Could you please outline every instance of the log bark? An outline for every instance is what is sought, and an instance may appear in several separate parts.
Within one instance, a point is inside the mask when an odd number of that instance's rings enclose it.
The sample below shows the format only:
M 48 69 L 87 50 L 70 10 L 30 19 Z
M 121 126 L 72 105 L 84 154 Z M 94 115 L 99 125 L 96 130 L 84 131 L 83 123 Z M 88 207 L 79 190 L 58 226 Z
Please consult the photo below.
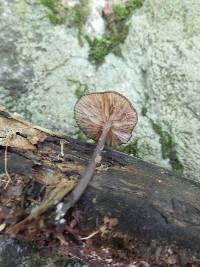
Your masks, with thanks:
M 122 233 L 134 236 L 147 243 L 153 240 L 170 244 L 174 242 L 182 247 L 192 249 L 195 253 L 199 253 L 200 247 L 200 187 L 198 183 L 176 175 L 170 171 L 139 159 L 127 155 L 107 148 L 102 153 L 103 161 L 101 165 L 97 167 L 96 173 L 84 195 L 79 202 L 79 206 L 84 215 L 84 221 L 91 223 L 96 223 L 97 219 L 102 220 L 106 216 L 118 219 L 117 230 Z M 64 167 L 64 174 L 68 176 L 81 173 L 86 166 L 93 152 L 95 146 L 90 144 L 83 143 L 77 140 L 58 134 L 46 130 L 47 138 L 42 141 L 37 143 L 36 150 L 22 150 L 18 148 L 8 147 L 8 172 L 24 175 L 31 179 L 44 168 L 52 169 L 55 173 L 55 164 Z M 0 147 L 0 173 L 4 173 L 4 156 L 5 146 Z M 12 118 L 12 114 L 2 111 L 0 117 Z M 61 162 L 61 139 L 65 143 L 63 149 L 64 155 Z

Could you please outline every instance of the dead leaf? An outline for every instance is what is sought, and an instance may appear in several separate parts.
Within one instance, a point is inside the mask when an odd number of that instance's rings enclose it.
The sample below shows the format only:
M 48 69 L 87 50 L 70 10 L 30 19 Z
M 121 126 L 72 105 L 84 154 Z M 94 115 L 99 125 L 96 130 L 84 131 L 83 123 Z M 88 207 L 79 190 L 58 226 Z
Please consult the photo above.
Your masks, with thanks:
M 55 205 L 67 194 L 74 188 L 77 182 L 74 180 L 62 180 L 49 194 L 42 202 L 41 204 L 37 206 L 32 209 L 30 215 L 23 220 L 14 225 L 9 227 L 7 231 L 7 233 L 13 236 L 15 236 L 26 224 L 32 220 L 37 218 L 47 210 L 51 207 Z

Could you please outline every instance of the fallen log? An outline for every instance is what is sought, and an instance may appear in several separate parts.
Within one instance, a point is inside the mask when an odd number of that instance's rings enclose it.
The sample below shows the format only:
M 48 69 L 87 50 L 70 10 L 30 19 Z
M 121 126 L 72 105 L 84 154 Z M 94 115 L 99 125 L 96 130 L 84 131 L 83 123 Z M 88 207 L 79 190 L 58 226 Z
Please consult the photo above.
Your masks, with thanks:
M 136 237 L 140 241 L 148 246 L 153 240 L 160 244 L 175 244 L 180 247 L 191 250 L 196 255 L 200 254 L 200 187 L 198 183 L 176 175 L 170 171 L 152 164 L 113 150 L 105 149 L 102 154 L 103 160 L 101 165 L 97 167 L 96 173 L 86 192 L 79 202 L 78 207 L 84 215 L 82 219 L 85 225 L 91 225 L 91 231 L 102 221 L 107 217 L 117 219 L 116 231 L 127 235 Z M 17 147 L 8 147 L 7 161 L 8 172 L 26 176 L 30 179 L 47 175 L 51 172 L 51 176 L 58 173 L 68 177 L 82 173 L 94 149 L 94 145 L 90 144 L 86 144 L 58 133 L 54 133 L 30 124 L 20 119 L 19 121 L 32 129 L 37 129 L 45 135 L 38 139 L 34 145 L 35 149 L 28 150 Z M 5 146 L 0 146 L 0 174 L 5 172 L 5 164 L 4 160 Z M 1 109 L 0 118 L 17 121 L 18 117 L 14 116 L 6 111 Z M 21 137 L 30 140 L 30 136 L 26 133 L 22 133 L 18 131 L 14 132 Z

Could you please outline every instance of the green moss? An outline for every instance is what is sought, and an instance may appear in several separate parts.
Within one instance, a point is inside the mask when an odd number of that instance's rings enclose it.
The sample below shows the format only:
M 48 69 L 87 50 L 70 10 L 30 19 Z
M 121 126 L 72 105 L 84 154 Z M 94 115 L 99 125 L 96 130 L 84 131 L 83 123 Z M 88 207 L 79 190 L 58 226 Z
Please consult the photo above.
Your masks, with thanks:
M 172 169 L 178 174 L 182 174 L 183 172 L 183 166 L 179 160 L 177 154 L 176 147 L 175 149 L 175 144 L 171 135 L 166 131 L 164 131 L 160 125 L 152 122 L 152 126 L 154 131 L 158 134 L 160 138 L 160 142 L 162 151 L 162 155 L 163 159 L 165 159 L 169 158 Z
M 142 107 L 141 114 L 143 116 L 147 116 L 147 106 L 149 98 L 149 97 L 145 92 L 144 106 Z
M 117 20 L 121 20 L 126 19 L 129 15 L 129 11 L 126 6 L 127 5 L 113 5 L 112 8 L 113 14 L 114 12 L 115 17 Z
M 123 43 L 127 35 L 128 31 L 128 26 L 123 24 L 119 25 L 116 24 L 111 27 L 109 31 L 108 31 L 100 38 L 90 39 L 92 38 L 86 37 L 86 39 L 90 47 L 89 56 L 89 60 L 97 65 L 99 65 L 103 63 L 106 55 L 110 54 L 108 53 L 120 54 L 120 51 L 119 44 Z
M 121 145 L 118 149 L 120 151 L 128 154 L 131 155 L 138 157 L 139 157 L 138 154 L 138 141 L 137 139 L 133 141 L 128 143 L 128 144 L 125 145 Z
M 87 94 L 88 91 L 87 88 L 83 87 L 80 87 L 75 90 L 75 95 L 77 99 L 80 99 L 83 95 Z
M 144 2 L 144 0 L 129 0 L 128 2 L 127 0 L 126 7 L 129 11 L 130 12 L 132 12 L 134 9 L 141 8 Z
M 106 26 L 105 32 L 101 38 L 96 38 L 92 39 L 87 36 L 86 39 L 90 47 L 89 56 L 89 60 L 97 65 L 103 64 L 106 54 L 107 56 L 110 52 L 120 55 L 120 49 L 119 45 L 124 42 L 127 36 L 129 29 L 127 22 L 128 19 L 131 15 L 133 11 L 137 8 L 141 7 L 143 3 L 143 0 L 128 0 L 125 4 L 121 5 L 113 5 L 112 10 L 114 11 L 110 15 L 105 18 Z
M 68 19 L 69 26 L 73 26 L 77 27 L 78 31 L 78 36 L 80 45 L 82 45 L 84 41 L 84 37 L 82 33 L 83 29 L 83 27 L 85 24 L 87 20 L 87 18 L 90 12 L 90 7 L 89 0 L 80 0 L 80 3 L 76 5 L 73 9 L 70 10 L 71 13 L 69 14 Z
M 102 64 L 104 61 L 105 56 L 111 52 L 109 51 L 112 51 L 113 44 L 111 36 L 104 34 L 105 35 L 101 38 L 98 38 L 92 39 L 87 36 L 86 39 L 87 40 L 90 47 L 89 56 L 89 60 L 93 63 L 97 64 L 98 65 Z
M 80 81 L 71 79 L 68 79 L 68 82 L 70 85 L 75 87 L 75 95 L 77 99 L 79 99 L 84 95 L 88 93 L 89 93 L 89 89 L 87 85 L 88 84 L 81 83 Z
M 40 0 L 40 3 L 49 9 L 47 11 L 47 16 L 52 24 L 56 25 L 61 24 L 63 24 L 65 22 L 68 9 L 61 5 L 59 0 Z
M 141 112 L 142 116 L 146 116 L 147 112 L 147 108 L 148 107 L 144 106 L 143 105 L 142 110 Z
M 91 39 L 90 37 L 86 36 L 85 37 L 90 47 L 89 56 L 89 60 L 94 63 L 98 65 L 103 64 L 105 56 L 112 52 L 119 55 L 120 51 L 119 45 L 124 42 L 128 33 L 128 28 L 127 21 L 130 16 L 135 9 L 141 7 L 144 0 L 128 0 L 125 4 L 121 5 L 112 5 L 113 12 L 109 16 L 105 18 L 106 24 L 106 30 L 104 35 L 100 38 Z M 56 25 L 66 23 L 70 26 L 77 26 L 79 33 L 79 40 L 82 41 L 82 30 L 85 23 L 89 14 L 90 9 L 89 0 L 80 0 L 80 3 L 73 8 L 67 8 L 63 6 L 59 0 L 40 0 L 41 4 L 48 8 L 47 12 L 47 16 L 52 24 Z
M 63 17 L 62 19 L 59 15 L 51 14 L 53 13 L 48 13 L 47 15 L 49 19 L 52 24 L 57 25 L 63 24 Z
M 162 130 L 161 126 L 155 123 L 152 123 L 153 130 L 159 135 L 161 134 Z
M 54 12 L 56 12 L 57 11 L 57 7 L 59 2 L 56 0 L 41 0 L 41 2 L 43 5 L 47 7 Z
M 86 142 L 88 139 L 84 133 L 80 130 L 77 130 L 74 135 L 74 139 L 75 138 L 81 141 Z
M 115 16 L 115 19 L 119 20 L 123 20 L 128 18 L 132 13 L 135 9 L 140 8 L 141 8 L 144 2 L 144 0 L 130 0 L 123 4 L 113 5 L 112 8 L 113 12 Z
M 51 23 L 55 25 L 59 24 L 68 23 L 69 26 L 76 25 L 74 26 L 78 27 L 79 31 L 81 31 L 82 27 L 85 23 L 88 15 L 89 13 L 89 0 L 80 0 L 80 3 L 74 6 L 76 7 L 72 8 L 68 8 L 63 6 L 59 0 L 40 0 L 41 4 L 48 8 L 47 13 L 47 15 Z
M 76 5 L 72 11 L 73 11 L 73 21 L 76 26 L 80 29 L 81 29 L 84 24 L 85 24 L 90 11 L 89 2 L 89 0 L 80 0 L 80 3 Z

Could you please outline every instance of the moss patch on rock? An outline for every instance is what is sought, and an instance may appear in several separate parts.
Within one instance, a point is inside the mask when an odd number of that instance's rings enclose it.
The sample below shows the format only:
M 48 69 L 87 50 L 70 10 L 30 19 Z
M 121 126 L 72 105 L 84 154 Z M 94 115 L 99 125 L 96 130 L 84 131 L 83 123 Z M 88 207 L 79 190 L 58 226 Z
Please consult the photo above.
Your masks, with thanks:
M 105 17 L 106 27 L 105 32 L 101 38 L 91 38 L 88 36 L 84 36 L 89 45 L 90 49 L 88 59 L 93 63 L 99 65 L 103 63 L 105 56 L 112 52 L 119 55 L 120 51 L 119 45 L 125 41 L 127 35 L 129 30 L 129 26 L 127 23 L 128 18 L 129 18 L 135 9 L 140 8 L 143 4 L 144 0 L 129 0 L 124 4 L 112 5 L 112 12 L 109 16 Z M 74 26 L 78 28 L 79 34 L 79 39 L 82 40 L 82 31 L 83 27 L 87 20 L 90 11 L 90 7 L 89 0 L 80 0 L 80 3 L 71 8 L 62 5 L 59 0 L 40 0 L 40 3 L 47 8 L 47 16 L 52 24 L 57 25 L 66 23 L 69 26 Z
M 70 8 L 61 4 L 61 1 L 57 0 L 40 0 L 40 3 L 46 7 L 47 7 L 47 15 L 49 19 L 52 24 L 57 25 L 66 23 L 70 26 L 72 25 L 76 26 L 80 30 L 85 23 L 88 15 L 89 13 L 89 0 L 80 0 L 80 3 L 76 5 L 75 6 L 74 8 Z
M 105 32 L 101 38 L 95 38 L 93 39 L 88 36 L 85 38 L 88 42 L 90 48 L 89 55 L 89 60 L 97 65 L 103 64 L 106 55 L 110 53 L 120 54 L 120 49 L 119 45 L 124 42 L 128 34 L 129 29 L 129 25 L 127 23 L 128 18 L 129 18 L 135 9 L 140 8 L 143 4 L 144 0 L 128 0 L 125 4 L 121 5 L 112 5 L 112 12 L 109 16 L 105 17 L 106 27 Z
M 145 92 L 145 97 L 143 106 L 141 110 L 141 115 L 143 116 L 147 116 L 147 113 L 148 109 L 147 108 L 149 97 Z
M 174 141 L 172 135 L 166 131 L 162 129 L 160 125 L 156 123 L 152 122 L 152 126 L 154 131 L 158 134 L 160 138 L 160 142 L 161 146 L 163 160 L 169 158 L 172 169 L 178 174 L 182 174 L 183 172 L 183 166 L 179 160 L 177 154 Z
M 138 152 L 138 139 L 137 139 L 133 141 L 132 141 L 125 145 L 121 145 L 118 149 L 118 151 L 120 151 L 136 157 L 139 157 Z
M 89 93 L 89 89 L 87 85 L 88 84 L 81 83 L 80 81 L 71 79 L 68 79 L 68 82 L 70 85 L 75 87 L 75 95 L 78 101 L 83 95 L 84 95 Z
M 56 0 L 40 0 L 40 3 L 46 7 L 48 8 L 47 11 L 47 16 L 52 24 L 56 25 L 63 24 L 65 22 L 67 11 L 68 13 L 68 9 L 60 4 L 60 1 Z
M 89 0 L 80 0 L 80 3 L 76 5 L 75 6 L 71 11 L 72 11 L 73 21 L 75 26 L 77 26 L 80 31 L 82 30 L 82 26 L 86 23 L 87 18 L 89 14 L 90 9 L 89 4 Z

